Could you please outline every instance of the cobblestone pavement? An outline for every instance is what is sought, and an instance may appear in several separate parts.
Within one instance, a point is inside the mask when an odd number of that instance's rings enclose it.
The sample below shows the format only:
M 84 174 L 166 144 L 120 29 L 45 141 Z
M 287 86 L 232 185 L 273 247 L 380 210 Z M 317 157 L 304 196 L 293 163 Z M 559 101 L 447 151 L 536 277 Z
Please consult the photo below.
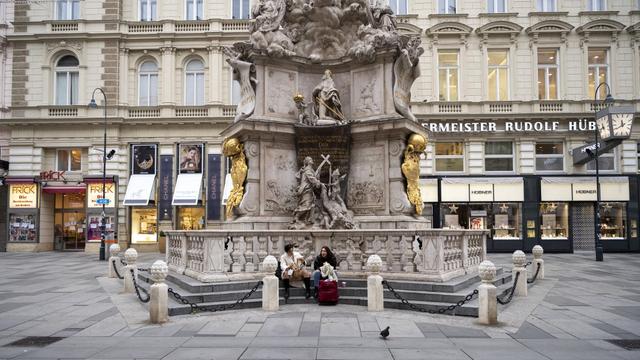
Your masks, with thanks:
M 605 263 L 595 263 L 593 253 L 545 255 L 547 278 L 530 287 L 528 298 L 517 298 L 507 307 L 499 306 L 501 325 L 493 327 L 481 327 L 471 318 L 423 314 L 405 311 L 389 310 L 376 314 L 368 313 L 364 307 L 350 306 L 320 307 L 314 304 L 282 306 L 278 313 L 266 313 L 259 310 L 243 310 L 218 314 L 206 314 L 172 317 L 170 322 L 161 326 L 149 325 L 147 309 L 132 294 L 120 294 L 121 280 L 105 278 L 107 262 L 99 262 L 95 254 L 49 252 L 34 254 L 0 253 L 0 359 L 65 359 L 69 358 L 114 359 L 347 359 L 351 360 L 404 359 L 519 359 L 581 359 L 640 359 L 640 350 L 627 350 L 609 340 L 640 340 L 640 254 L 605 254 Z M 55 342 L 45 346 L 16 346 L 9 343 L 36 335 Z M 495 264 L 509 264 L 510 254 L 489 254 Z M 140 263 L 147 264 L 163 256 L 159 254 L 142 254 Z M 391 336 L 386 341 L 378 338 L 378 331 L 390 325 Z

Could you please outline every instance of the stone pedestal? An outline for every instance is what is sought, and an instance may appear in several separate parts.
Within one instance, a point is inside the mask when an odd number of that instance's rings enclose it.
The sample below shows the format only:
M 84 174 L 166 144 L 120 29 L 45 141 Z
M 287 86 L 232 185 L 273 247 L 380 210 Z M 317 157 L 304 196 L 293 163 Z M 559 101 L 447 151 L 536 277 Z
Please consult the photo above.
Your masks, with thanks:
M 518 280 L 514 292 L 514 296 L 519 297 L 527 297 L 527 270 L 525 266 L 526 261 L 526 257 L 523 251 L 517 250 L 513 252 L 512 259 L 513 264 L 512 275 L 514 282 L 518 275 Z
M 108 260 L 108 277 L 111 278 L 116 278 L 118 277 L 116 273 L 115 267 L 120 260 L 119 256 L 118 255 L 120 251 L 120 246 L 117 244 L 114 244 L 110 245 L 109 250 L 110 256 Z
M 155 282 L 150 287 L 150 299 L 149 306 L 150 322 L 154 324 L 158 324 L 167 322 L 169 318 L 168 313 L 168 286 L 164 281 L 168 273 L 168 268 L 166 263 L 161 260 L 157 260 L 150 268 L 150 273 L 151 279 Z
M 268 275 L 263 278 L 262 299 L 262 309 L 266 311 L 279 311 L 279 280 L 276 276 L 272 275 Z
M 537 279 L 544 279 L 545 275 L 544 268 L 544 261 L 542 258 L 544 251 L 541 245 L 535 245 L 532 249 L 532 253 L 534 257 L 533 263 L 534 267 L 533 269 L 534 273 L 534 275 L 537 270 L 539 265 L 540 270 L 538 272 Z
M 478 289 L 478 323 L 485 325 L 492 325 L 497 324 L 497 288 L 493 285 L 493 281 L 495 281 L 496 269 L 495 265 L 489 261 L 483 261 L 478 268 L 478 272 L 482 282 Z
M 125 261 L 127 265 L 123 268 L 124 274 L 123 274 L 124 282 L 123 293 L 135 293 L 134 277 L 137 281 L 138 271 L 136 262 L 138 255 L 136 249 L 130 248 L 125 251 L 124 255 Z
M 373 312 L 378 312 L 384 310 L 384 297 L 383 295 L 384 291 L 382 282 L 383 280 L 382 276 L 376 274 L 368 276 L 367 281 L 367 293 L 368 311 Z

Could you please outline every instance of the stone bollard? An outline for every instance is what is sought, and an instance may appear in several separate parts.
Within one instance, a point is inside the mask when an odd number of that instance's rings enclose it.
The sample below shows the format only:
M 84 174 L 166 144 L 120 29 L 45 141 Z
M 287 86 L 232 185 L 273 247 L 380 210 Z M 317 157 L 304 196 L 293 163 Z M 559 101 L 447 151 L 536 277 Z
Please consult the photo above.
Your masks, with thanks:
M 516 278 L 516 274 L 520 273 L 514 292 L 514 296 L 523 297 L 527 297 L 527 270 L 525 266 L 526 260 L 526 256 L 523 251 L 519 250 L 515 250 L 512 256 L 513 267 L 512 272 L 513 282 Z
M 132 248 L 128 248 L 124 253 L 124 259 L 127 264 L 124 268 L 124 274 L 122 274 L 124 278 L 124 286 L 123 293 L 135 293 L 135 286 L 133 282 L 133 277 L 137 278 L 137 274 L 138 274 L 136 262 L 138 255 L 136 250 Z M 132 268 L 134 270 L 134 274 L 130 273 Z
M 542 258 L 544 251 L 541 245 L 535 245 L 532 250 L 533 255 L 534 259 L 533 263 L 534 267 L 532 271 L 533 271 L 534 275 L 538 267 L 540 268 L 537 277 L 537 279 L 544 279 L 545 274 L 544 269 L 544 261 Z
M 375 312 L 384 310 L 384 297 L 383 293 L 384 291 L 382 282 L 383 278 L 379 273 L 382 267 L 382 261 L 380 257 L 374 254 L 369 257 L 366 264 L 368 270 L 371 274 L 367 277 L 367 291 L 368 311 Z
M 117 266 L 117 262 L 120 260 L 118 256 L 121 250 L 119 244 L 113 244 L 109 246 L 109 251 L 110 255 L 108 263 L 108 277 L 111 278 L 118 278 L 116 271 L 113 266 Z
M 275 271 L 278 264 L 277 259 L 271 255 L 267 255 L 263 261 L 262 268 L 266 274 L 263 279 L 262 292 L 262 309 L 266 311 L 279 311 L 279 280 L 275 275 Z
M 478 288 L 478 301 L 479 305 L 478 310 L 478 323 L 485 325 L 492 325 L 497 324 L 497 289 L 493 282 L 495 281 L 496 271 L 496 266 L 490 261 L 486 260 L 478 265 L 478 272 L 482 282 Z
M 168 266 L 163 260 L 156 260 L 151 266 L 149 270 L 150 276 L 154 283 L 150 287 L 149 295 L 150 297 L 149 308 L 150 322 L 154 324 L 160 324 L 168 321 L 168 286 L 164 281 L 168 273 Z

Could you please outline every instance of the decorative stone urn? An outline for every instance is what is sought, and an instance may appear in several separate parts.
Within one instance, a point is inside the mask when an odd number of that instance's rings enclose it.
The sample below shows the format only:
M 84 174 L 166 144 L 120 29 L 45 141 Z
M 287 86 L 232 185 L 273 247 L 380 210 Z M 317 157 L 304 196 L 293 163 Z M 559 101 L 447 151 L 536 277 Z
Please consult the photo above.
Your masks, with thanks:
M 532 250 L 533 255 L 534 259 L 541 259 L 543 255 L 544 251 L 542 247 L 539 245 L 535 245 Z
M 125 262 L 129 265 L 135 264 L 136 260 L 137 262 L 138 255 L 137 251 L 134 249 L 133 248 L 129 248 L 124 252 L 124 256 Z
M 382 260 L 379 256 L 374 254 L 369 257 L 366 264 L 368 270 L 372 273 L 378 273 L 381 271 L 382 265 Z
M 494 264 L 490 261 L 486 260 L 479 264 L 478 269 L 479 276 L 481 279 L 483 283 L 487 283 L 487 284 L 491 283 L 495 280 L 496 274 L 496 268 Z
M 110 257 L 111 256 L 116 257 L 120 253 L 121 249 L 119 244 L 111 244 L 109 248 Z
M 526 256 L 524 252 L 520 250 L 515 250 L 512 256 L 512 262 L 514 267 L 524 267 L 524 266 L 526 262 Z
M 159 283 L 164 282 L 168 274 L 168 267 L 167 265 L 164 261 L 160 260 L 156 260 L 151 266 L 149 271 L 152 279 L 155 283 Z

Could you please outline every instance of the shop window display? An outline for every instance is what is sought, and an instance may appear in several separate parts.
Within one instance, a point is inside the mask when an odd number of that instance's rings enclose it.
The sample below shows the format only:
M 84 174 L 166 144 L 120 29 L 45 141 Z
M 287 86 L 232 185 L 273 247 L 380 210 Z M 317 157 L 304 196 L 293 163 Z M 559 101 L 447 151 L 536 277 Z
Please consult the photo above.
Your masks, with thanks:
M 155 208 L 147 209 L 142 208 L 138 209 L 133 208 L 132 211 L 132 243 L 147 243 L 151 242 L 155 243 L 157 240 L 157 212 Z
M 521 204 L 513 203 L 492 203 L 493 225 L 493 240 L 516 240 L 521 238 L 521 226 L 522 228 L 521 219 Z
M 626 224 L 626 207 L 624 203 L 600 203 L 601 229 L 601 240 L 621 240 L 625 238 Z
M 9 242 L 35 242 L 37 239 L 36 224 L 35 215 L 31 215 L 9 214 Z
M 192 208 L 179 208 L 178 213 L 178 222 L 179 230 L 200 230 L 204 228 L 205 220 L 205 208 L 203 207 Z
M 540 226 L 542 240 L 568 240 L 569 208 L 568 203 L 541 203 L 540 208 L 541 225 Z
M 89 216 L 87 233 L 87 239 L 90 241 L 97 241 L 101 240 L 101 223 L 102 219 L 101 215 L 93 215 Z M 115 221 L 113 216 L 105 216 L 105 240 L 115 240 L 115 228 L 114 221 Z

